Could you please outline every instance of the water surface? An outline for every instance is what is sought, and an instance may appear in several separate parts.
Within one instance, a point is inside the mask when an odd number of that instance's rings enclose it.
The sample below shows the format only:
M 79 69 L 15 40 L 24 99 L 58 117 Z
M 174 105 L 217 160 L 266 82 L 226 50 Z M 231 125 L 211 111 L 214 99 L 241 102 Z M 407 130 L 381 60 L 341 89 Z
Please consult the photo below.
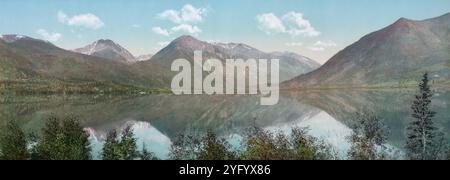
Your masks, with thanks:
M 346 137 L 352 133 L 351 126 L 356 112 L 367 111 L 373 112 L 379 116 L 390 130 L 389 145 L 399 149 L 403 148 L 405 128 L 410 119 L 410 106 L 414 98 L 415 90 L 338 90 L 330 91 L 290 91 L 281 93 L 279 104 L 272 106 L 259 106 L 260 96 L 178 96 L 166 94 L 139 96 L 89 96 L 85 95 L 71 96 L 0 96 L 0 121 L 14 119 L 28 131 L 38 132 L 44 125 L 46 119 L 52 115 L 60 116 L 71 115 L 78 116 L 85 127 L 91 131 L 94 151 L 98 154 L 105 136 L 110 129 L 122 129 L 128 125 L 132 125 L 136 135 L 139 139 L 139 147 L 144 144 L 160 158 L 166 158 L 172 140 L 180 133 L 190 133 L 201 134 L 211 130 L 228 139 L 234 148 L 240 148 L 239 143 L 245 133 L 245 129 L 251 126 L 256 125 L 275 132 L 279 131 L 288 133 L 292 127 L 309 127 L 311 135 L 321 138 L 336 147 L 343 155 L 349 147 Z M 433 110 L 437 112 L 436 120 L 437 126 L 441 128 L 446 132 L 450 129 L 450 92 L 436 92 L 433 101 Z

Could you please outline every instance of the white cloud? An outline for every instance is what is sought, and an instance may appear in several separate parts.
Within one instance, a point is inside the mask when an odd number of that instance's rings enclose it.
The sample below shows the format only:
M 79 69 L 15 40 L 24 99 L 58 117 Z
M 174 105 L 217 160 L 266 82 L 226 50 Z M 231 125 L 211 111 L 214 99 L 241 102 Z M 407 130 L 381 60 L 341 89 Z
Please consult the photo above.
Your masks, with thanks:
M 321 33 L 315 30 L 315 29 L 308 20 L 305 19 L 302 13 L 290 12 L 289 12 L 282 17 L 283 21 L 289 26 L 289 30 L 286 32 L 293 36 L 299 36 L 299 35 L 307 37 L 315 37 L 320 35 Z
M 142 26 L 138 24 L 133 24 L 132 27 L 135 28 L 140 28 Z
M 48 41 L 51 42 L 55 42 L 61 39 L 62 35 L 59 33 L 50 33 L 46 30 L 44 29 L 40 29 L 35 32 L 40 35 L 43 39 Z
M 335 47 L 338 45 L 335 42 L 331 41 L 317 41 L 317 42 L 313 44 L 313 45 L 309 47 L 310 50 L 315 51 L 323 51 L 327 48 L 331 47 Z
M 152 29 L 154 33 L 166 36 L 169 36 L 174 33 L 178 32 L 182 32 L 192 34 L 197 34 L 203 31 L 197 26 L 192 24 L 203 22 L 203 21 L 207 13 L 207 9 L 203 8 L 197 8 L 189 4 L 185 4 L 180 10 L 175 10 L 171 9 L 163 11 L 164 12 L 157 14 L 157 18 L 170 21 L 175 24 L 172 28 L 167 28 L 155 27 Z
M 193 6 L 189 4 L 186 4 L 181 10 L 181 17 L 184 22 L 192 22 L 194 23 L 203 21 L 203 16 L 207 16 L 206 15 L 207 12 L 205 8 L 196 8 Z
M 172 28 L 171 29 L 172 32 L 179 32 L 179 31 L 188 33 L 193 34 L 197 34 L 202 32 L 202 30 L 196 26 L 194 26 L 187 24 L 181 24 Z
M 77 15 L 70 17 L 66 15 L 63 11 L 59 11 L 57 14 L 57 18 L 59 22 L 66 24 L 70 26 L 76 26 L 83 27 L 91 29 L 98 29 L 104 26 L 104 24 L 101 20 L 100 18 L 95 15 L 90 13 Z
M 279 33 L 283 33 L 286 31 L 285 27 L 280 19 L 272 13 L 268 13 L 266 14 L 262 14 L 257 16 L 257 18 L 256 18 L 260 25 L 260 27 L 259 28 L 269 34 L 273 33 L 271 32 Z
M 321 33 L 314 28 L 311 24 L 309 20 L 305 19 L 302 13 L 290 12 L 283 15 L 281 19 L 277 17 L 274 13 L 268 13 L 259 15 L 258 14 L 256 18 L 259 24 L 259 28 L 269 34 L 276 33 L 283 33 L 288 34 L 295 37 L 296 36 L 312 37 L 319 36 Z
M 301 46 L 304 44 L 301 42 L 289 42 L 284 44 L 287 46 Z
M 170 34 L 170 32 L 166 29 L 164 29 L 160 27 L 153 27 L 152 30 L 154 33 L 166 36 L 169 36 Z
M 156 16 L 159 17 L 159 18 L 169 20 L 176 24 L 189 23 L 195 23 L 202 22 L 204 17 L 204 15 L 205 17 L 207 12 L 205 8 L 196 8 L 189 4 L 185 4 L 180 11 L 174 10 L 172 9 L 166 10 Z
M 178 11 L 174 10 L 167 10 L 159 14 L 158 15 L 159 18 L 169 20 L 173 22 L 174 23 L 181 23 L 182 19 L 181 21 L 180 13 Z

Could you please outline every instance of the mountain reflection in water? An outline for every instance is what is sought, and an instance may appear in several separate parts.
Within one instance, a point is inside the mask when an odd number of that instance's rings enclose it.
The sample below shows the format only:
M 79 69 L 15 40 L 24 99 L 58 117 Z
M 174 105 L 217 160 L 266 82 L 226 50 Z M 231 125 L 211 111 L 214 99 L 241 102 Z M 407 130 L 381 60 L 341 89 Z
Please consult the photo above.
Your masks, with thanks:
M 256 125 L 275 132 L 279 131 L 288 133 L 292 127 L 309 127 L 311 135 L 321 138 L 336 147 L 341 153 L 345 153 L 349 146 L 346 138 L 351 132 L 350 126 L 355 112 L 368 111 L 374 112 L 381 118 L 390 131 L 388 143 L 394 147 L 402 149 L 404 142 L 404 131 L 410 117 L 410 105 L 413 100 L 415 91 L 405 90 L 400 91 L 386 90 L 339 90 L 334 91 L 317 91 L 281 92 L 279 104 L 272 106 L 263 106 L 259 105 L 260 96 L 178 96 L 163 94 L 134 97 L 123 96 L 0 96 L 0 121 L 15 119 L 28 131 L 38 132 L 44 125 L 46 118 L 52 115 L 60 116 L 71 115 L 78 116 L 84 126 L 91 131 L 94 152 L 100 152 L 102 142 L 107 132 L 112 129 L 121 129 L 127 125 L 132 125 L 140 148 L 144 144 L 160 158 L 166 158 L 172 140 L 180 133 L 192 133 L 201 134 L 211 130 L 230 141 L 233 147 L 239 148 L 239 141 L 245 134 L 245 129 L 251 126 Z M 450 130 L 449 92 L 436 92 L 433 101 L 433 110 L 437 112 L 436 121 L 444 131 Z

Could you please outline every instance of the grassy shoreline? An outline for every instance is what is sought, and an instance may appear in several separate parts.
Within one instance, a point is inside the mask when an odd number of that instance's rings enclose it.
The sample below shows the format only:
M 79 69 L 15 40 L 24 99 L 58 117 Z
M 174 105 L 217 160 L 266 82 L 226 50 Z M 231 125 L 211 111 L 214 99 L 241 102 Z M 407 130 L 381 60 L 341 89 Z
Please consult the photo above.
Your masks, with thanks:
M 170 89 L 166 87 L 141 87 L 126 85 L 117 84 L 105 82 L 95 82 L 73 83 L 63 83 L 59 82 L 53 83 L 44 82 L 28 81 L 6 81 L 0 82 L 0 95 L 65 95 L 67 94 L 72 95 L 85 95 L 83 94 L 102 95 L 102 94 L 109 95 L 113 94 L 118 95 L 140 95 L 162 93 L 171 93 Z
M 410 85 L 383 85 L 363 86 L 357 86 L 353 85 L 345 86 L 322 86 L 302 87 L 288 87 L 286 88 L 280 87 L 280 91 L 319 91 L 340 90 L 384 90 L 388 89 L 407 90 L 416 90 L 416 85 L 412 84 Z M 433 89 L 439 90 L 448 89 L 450 88 L 450 83 L 434 83 L 436 84 L 431 84 L 433 85 Z

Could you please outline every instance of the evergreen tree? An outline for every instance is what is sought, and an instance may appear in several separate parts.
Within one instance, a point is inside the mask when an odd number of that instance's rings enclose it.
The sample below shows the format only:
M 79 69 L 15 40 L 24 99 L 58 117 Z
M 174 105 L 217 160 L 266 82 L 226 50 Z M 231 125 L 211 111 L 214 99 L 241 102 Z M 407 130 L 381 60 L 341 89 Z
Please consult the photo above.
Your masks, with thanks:
M 136 141 L 137 143 L 136 137 L 135 139 L 133 131 L 131 127 L 132 126 L 127 126 L 122 133 L 120 145 L 121 151 L 121 155 L 122 155 L 121 159 L 127 160 L 131 160 L 135 159 L 138 155 Z
M 27 147 L 27 140 L 25 134 L 15 121 L 9 121 L 5 126 L 1 128 L 0 133 L 0 159 L 9 160 L 25 160 L 29 159 L 29 153 Z
M 216 135 L 212 131 L 208 131 L 205 137 L 203 138 L 201 148 L 197 159 L 202 160 L 227 160 L 234 159 L 234 154 L 229 150 L 228 145 L 228 144 L 225 139 L 218 139 Z
M 88 139 L 90 134 L 86 132 L 75 117 L 67 117 L 63 120 L 59 120 L 59 119 L 55 117 L 50 117 L 47 121 L 45 128 L 43 130 L 42 137 L 38 141 L 35 147 L 33 155 L 33 159 L 50 160 L 87 160 L 91 159 L 91 152 L 90 143 Z
M 120 147 L 117 132 L 116 130 L 113 130 L 108 133 L 105 144 L 103 145 L 102 158 L 104 160 L 119 160 L 120 158 Z
M 433 94 L 430 87 L 428 73 L 425 73 L 419 85 L 419 93 L 415 97 L 415 99 L 411 108 L 413 112 L 412 115 L 412 120 L 407 128 L 407 141 L 406 143 L 407 155 L 410 159 L 421 160 L 430 160 L 439 158 L 443 151 L 444 145 L 443 135 L 435 126 L 433 121 L 433 117 L 437 114 L 431 110 L 431 101 Z
M 103 149 L 102 156 L 103 160 L 132 160 L 136 159 L 139 155 L 137 151 L 136 139 L 134 136 L 133 130 L 132 130 L 131 126 L 127 126 L 123 131 L 120 136 L 120 139 L 119 136 L 116 130 L 111 130 L 113 131 L 109 132 L 105 143 L 103 147 Z
M 68 145 L 68 148 L 67 153 L 70 154 L 69 159 L 80 160 L 87 160 L 91 159 L 91 151 L 89 137 L 90 136 L 88 132 L 84 130 L 84 129 L 75 117 L 67 117 L 66 119 L 62 121 L 62 134 L 64 138 L 64 144 Z

